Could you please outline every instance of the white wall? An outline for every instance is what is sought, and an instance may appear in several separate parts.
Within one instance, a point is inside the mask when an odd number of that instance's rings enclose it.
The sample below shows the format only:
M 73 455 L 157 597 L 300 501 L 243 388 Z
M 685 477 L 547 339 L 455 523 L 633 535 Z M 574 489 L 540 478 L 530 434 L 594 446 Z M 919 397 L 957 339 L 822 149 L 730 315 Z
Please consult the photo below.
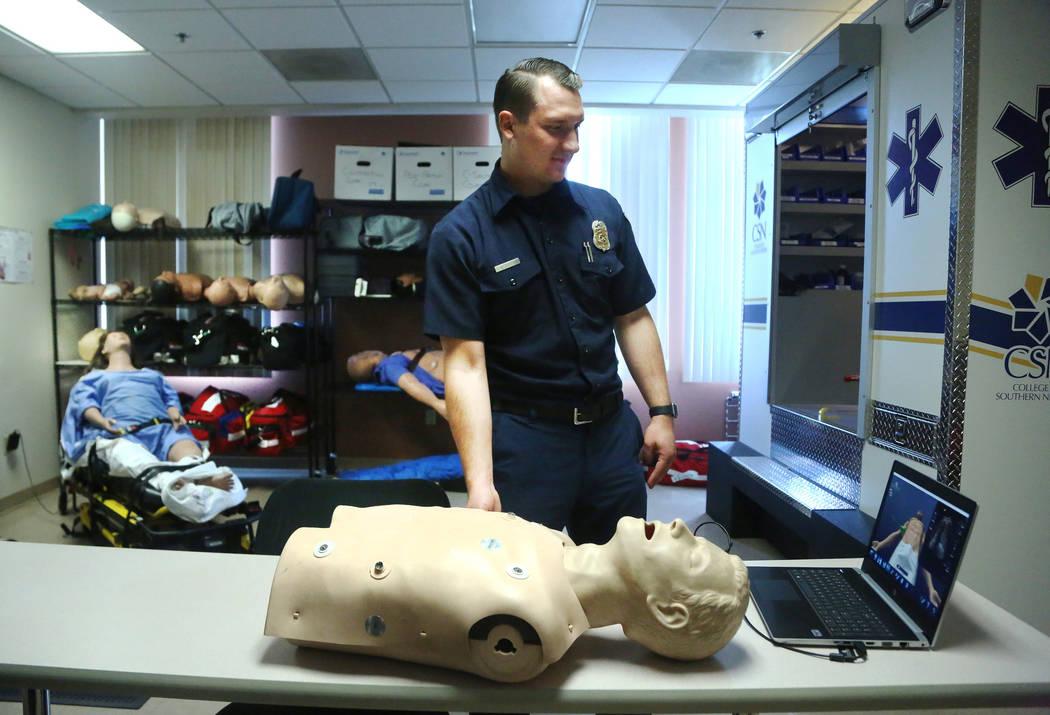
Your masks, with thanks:
M 963 443 L 961 489 L 980 505 L 976 527 L 966 558 L 962 579 L 970 586 L 1050 634 L 1050 608 L 1046 607 L 1050 581 L 1050 569 L 1044 556 L 1050 548 L 1047 508 L 1050 503 L 1050 367 L 1046 366 L 1050 337 L 1037 326 L 1028 334 L 1025 319 L 1018 324 L 1009 301 L 1025 288 L 1041 297 L 1050 281 L 1050 194 L 1046 123 L 1050 108 L 1043 88 L 1041 106 L 1036 94 L 1048 83 L 1050 4 L 1025 0 L 1001 0 L 981 6 L 972 304 Z M 1020 180 L 1014 174 L 1001 179 L 992 162 L 1019 147 L 1005 133 L 1041 131 L 1042 144 L 1022 150 L 1030 157 L 1026 169 L 1036 174 Z M 996 130 L 996 125 L 1010 103 L 1016 108 L 1004 134 Z M 988 328 L 995 324 L 1012 329 L 995 332 Z M 1045 316 L 1048 307 L 1044 297 L 1041 310 Z
M 0 440 L 16 429 L 22 434 L 26 461 L 21 450 L 6 455 L 0 447 L 0 499 L 29 488 L 29 475 L 35 484 L 58 476 L 56 407 L 53 382 L 48 229 L 52 221 L 98 199 L 98 122 L 72 110 L 0 75 L 0 226 L 29 230 L 33 235 L 32 282 L 23 284 L 0 283 L 0 406 Z

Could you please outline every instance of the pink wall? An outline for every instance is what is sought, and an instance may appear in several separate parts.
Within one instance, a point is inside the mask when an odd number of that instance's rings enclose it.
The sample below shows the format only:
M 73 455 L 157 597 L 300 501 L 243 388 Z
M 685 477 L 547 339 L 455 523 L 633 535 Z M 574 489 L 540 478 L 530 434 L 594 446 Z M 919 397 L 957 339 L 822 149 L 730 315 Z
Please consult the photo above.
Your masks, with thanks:
M 680 414 L 676 424 L 676 438 L 699 441 L 721 440 L 724 435 L 724 400 L 732 390 L 737 389 L 737 383 L 705 383 L 683 382 L 682 350 L 684 330 L 685 228 L 687 202 L 685 169 L 686 123 L 684 118 L 672 118 L 670 129 L 670 205 L 669 228 L 671 239 L 669 258 L 670 267 L 669 282 L 669 334 L 663 347 L 668 365 L 668 380 L 672 399 L 678 404 Z M 630 383 L 624 390 L 643 426 L 648 423 L 648 410 L 636 386 Z
M 472 146 L 489 144 L 490 115 L 478 115 L 315 117 L 273 117 L 271 126 L 272 148 L 271 171 L 273 177 L 286 175 L 299 168 L 303 169 L 302 176 L 314 181 L 317 198 L 332 198 L 334 182 L 334 146 L 342 145 L 397 146 L 399 142 L 419 144 Z M 671 124 L 670 230 L 672 239 L 670 257 L 670 335 L 664 348 L 669 366 L 669 382 L 672 398 L 679 404 L 680 414 L 676 427 L 677 438 L 705 441 L 723 438 L 724 400 L 731 390 L 737 389 L 737 383 L 687 383 L 682 381 L 682 336 L 684 332 L 684 241 L 687 198 L 685 190 L 685 119 L 673 118 Z M 625 385 L 625 394 L 644 425 L 648 423 L 647 407 L 635 385 Z M 298 271 L 296 260 L 289 255 L 275 258 L 273 271 Z
M 275 177 L 287 175 L 301 167 L 302 177 L 314 181 L 316 196 L 320 199 L 332 199 L 334 192 L 334 158 L 336 145 L 384 146 L 395 147 L 401 142 L 440 146 L 480 146 L 489 144 L 489 124 L 495 121 L 488 115 L 427 115 L 308 117 L 273 117 L 271 123 L 271 175 Z

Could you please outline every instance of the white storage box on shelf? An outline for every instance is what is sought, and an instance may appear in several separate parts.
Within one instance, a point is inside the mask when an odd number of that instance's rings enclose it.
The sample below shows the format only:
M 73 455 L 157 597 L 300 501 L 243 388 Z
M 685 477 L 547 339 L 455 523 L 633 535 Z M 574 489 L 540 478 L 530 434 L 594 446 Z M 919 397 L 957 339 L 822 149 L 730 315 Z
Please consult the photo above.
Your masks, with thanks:
M 465 199 L 486 181 L 490 176 L 496 162 L 501 156 L 501 146 L 458 146 L 453 148 L 453 200 L 460 201 Z
M 452 147 L 397 147 L 396 152 L 395 176 L 396 196 L 398 201 L 448 201 L 452 199 Z
M 335 151 L 334 197 L 338 199 L 391 201 L 393 196 L 392 188 L 394 148 L 388 147 L 337 145 Z

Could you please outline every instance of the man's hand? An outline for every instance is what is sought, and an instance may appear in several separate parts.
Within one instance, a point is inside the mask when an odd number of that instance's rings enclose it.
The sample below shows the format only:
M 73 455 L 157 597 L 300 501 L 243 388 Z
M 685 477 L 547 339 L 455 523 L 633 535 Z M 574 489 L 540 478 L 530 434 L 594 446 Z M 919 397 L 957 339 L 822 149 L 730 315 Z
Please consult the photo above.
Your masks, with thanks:
M 676 455 L 676 448 L 672 417 L 665 415 L 659 415 L 652 418 L 644 434 L 644 441 L 639 456 L 642 463 L 653 468 L 647 479 L 648 486 L 652 488 L 664 478 Z
M 491 482 L 486 486 L 468 487 L 468 498 L 467 507 L 481 509 L 486 511 L 501 512 L 501 507 L 500 498 L 493 484 Z

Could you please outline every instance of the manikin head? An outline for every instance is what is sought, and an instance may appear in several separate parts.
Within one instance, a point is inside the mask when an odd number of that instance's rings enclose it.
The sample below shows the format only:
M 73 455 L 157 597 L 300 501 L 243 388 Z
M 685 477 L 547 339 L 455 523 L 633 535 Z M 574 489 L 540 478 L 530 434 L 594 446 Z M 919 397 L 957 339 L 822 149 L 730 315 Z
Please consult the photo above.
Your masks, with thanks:
M 110 357 L 113 353 L 122 351 L 127 353 L 132 360 L 132 364 L 136 367 L 130 336 L 122 331 L 110 331 L 99 336 L 98 347 L 90 363 L 90 369 L 104 369 L 108 367 L 110 362 Z
M 569 161 L 579 149 L 578 129 L 584 117 L 579 91 L 583 83 L 578 75 L 562 63 L 544 58 L 525 59 L 505 72 L 498 82 L 494 93 L 493 108 L 502 146 L 501 167 L 515 189 L 525 195 L 539 195 L 564 178 Z
M 738 556 L 728 554 L 705 539 L 693 536 L 683 522 L 676 519 L 670 524 L 625 517 L 620 520 L 614 536 L 604 547 L 620 569 L 627 592 L 622 622 L 625 635 L 661 655 L 686 660 L 705 658 L 719 650 L 733 637 L 740 625 L 749 602 L 749 581 L 746 567 Z
M 380 362 L 387 357 L 386 353 L 376 350 L 368 350 L 352 354 L 347 360 L 346 367 L 349 377 L 356 382 L 371 382 L 373 379 L 373 372 Z

